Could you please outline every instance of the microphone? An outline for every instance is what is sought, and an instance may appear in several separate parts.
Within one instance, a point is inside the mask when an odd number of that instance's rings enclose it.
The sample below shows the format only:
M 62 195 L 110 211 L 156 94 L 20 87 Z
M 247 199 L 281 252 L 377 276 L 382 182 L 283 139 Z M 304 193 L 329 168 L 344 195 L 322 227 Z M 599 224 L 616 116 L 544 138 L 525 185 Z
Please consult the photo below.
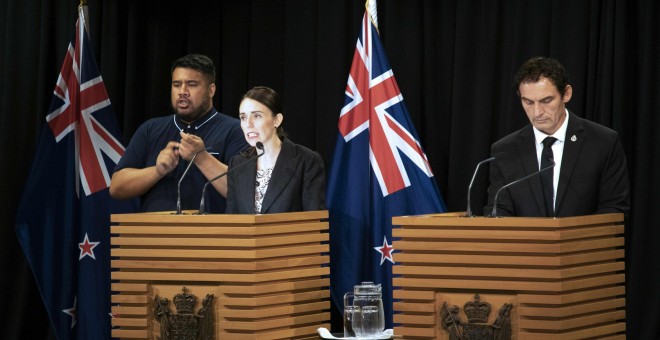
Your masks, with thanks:
M 473 174 L 471 181 L 470 181 L 467 193 L 467 202 L 466 215 L 463 217 L 473 217 L 474 215 L 472 214 L 471 207 L 471 190 L 478 171 L 481 165 L 492 161 L 495 160 L 503 154 L 503 152 L 500 152 L 494 156 L 484 160 L 478 163 Z
M 195 153 L 184 171 L 184 172 L 180 178 L 177 185 L 177 198 L 176 213 L 174 214 L 178 215 L 182 214 L 181 201 L 181 194 L 180 189 L 182 181 L 186 175 L 194 161 L 198 153 Z
M 557 164 L 552 161 L 552 164 L 546 167 L 541 169 L 538 171 L 516 180 L 501 187 L 496 193 L 494 198 L 492 212 L 490 217 L 497 217 L 497 202 L 498 196 L 502 190 L 520 182 L 528 179 L 552 168 Z
M 201 215 L 206 213 L 205 210 L 205 197 L 206 187 L 214 181 L 222 177 L 246 164 L 256 160 L 260 157 L 263 156 L 265 152 L 264 147 L 262 142 L 256 142 L 256 148 L 262 151 L 259 155 L 259 152 L 256 157 L 250 159 L 240 164 L 213 178 L 206 182 L 203 187 L 202 192 L 200 206 L 199 210 L 197 214 Z
M 177 204 L 176 213 L 174 213 L 178 215 L 182 214 L 181 201 L 181 196 L 180 189 L 182 181 L 186 175 L 194 161 L 196 157 L 201 151 L 198 152 L 194 154 L 179 180 L 177 186 Z M 206 151 L 210 150 L 213 147 L 206 147 L 205 150 Z

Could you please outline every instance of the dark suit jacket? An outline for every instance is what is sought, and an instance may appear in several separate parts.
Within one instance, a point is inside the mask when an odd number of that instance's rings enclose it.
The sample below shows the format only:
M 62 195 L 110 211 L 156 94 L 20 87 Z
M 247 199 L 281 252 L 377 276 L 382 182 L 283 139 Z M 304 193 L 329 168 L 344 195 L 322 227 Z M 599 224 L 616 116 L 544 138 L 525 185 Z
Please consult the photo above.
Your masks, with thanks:
M 274 213 L 319 210 L 325 210 L 325 172 L 323 162 L 319 154 L 303 146 L 292 143 L 287 139 L 283 139 L 282 148 L 278 157 L 270 179 L 266 193 L 263 199 L 261 213 Z M 252 166 L 248 165 L 239 171 L 228 173 L 228 179 L 227 206 L 226 213 L 241 214 L 254 214 L 256 178 L 256 164 Z M 236 155 L 230 160 L 229 169 L 253 158 L 254 154 L 250 156 Z
M 555 216 L 559 217 L 621 212 L 627 215 L 630 209 L 629 194 L 629 182 L 625 155 L 617 132 L 598 124 L 581 118 L 569 112 L 569 118 L 564 146 L 555 206 Z M 497 191 L 504 185 L 539 170 L 533 129 L 531 124 L 492 144 L 491 154 L 500 156 L 490 165 L 490 182 L 488 204 L 484 209 L 485 216 L 491 214 L 494 197 Z M 497 203 L 497 215 L 506 216 L 546 216 L 540 176 L 535 176 L 501 191 Z

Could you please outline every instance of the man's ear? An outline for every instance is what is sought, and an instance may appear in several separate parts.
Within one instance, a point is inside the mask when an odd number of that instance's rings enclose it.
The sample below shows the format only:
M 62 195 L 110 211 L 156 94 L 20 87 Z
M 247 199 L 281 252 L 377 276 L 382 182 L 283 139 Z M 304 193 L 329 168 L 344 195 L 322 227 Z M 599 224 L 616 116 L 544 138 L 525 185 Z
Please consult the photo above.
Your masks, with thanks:
M 565 91 L 563 96 L 562 99 L 564 103 L 568 103 L 570 100 L 572 96 L 572 88 L 570 85 L 566 85 Z
M 216 89 L 216 87 L 215 83 L 211 83 L 209 87 L 210 92 L 210 96 L 213 97 L 215 93 Z

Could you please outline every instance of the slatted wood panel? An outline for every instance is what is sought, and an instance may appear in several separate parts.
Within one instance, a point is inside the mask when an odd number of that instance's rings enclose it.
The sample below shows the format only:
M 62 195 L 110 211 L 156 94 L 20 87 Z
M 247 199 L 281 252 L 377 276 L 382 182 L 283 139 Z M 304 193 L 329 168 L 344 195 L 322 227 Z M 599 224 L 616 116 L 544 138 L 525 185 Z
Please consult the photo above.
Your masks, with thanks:
M 316 338 L 317 327 L 330 327 L 328 234 L 327 211 L 263 215 L 174 215 L 167 213 L 129 214 L 112 216 L 112 298 L 114 314 L 112 336 L 129 339 L 159 339 L 160 327 L 153 315 L 152 304 L 156 295 L 171 300 L 185 286 L 201 300 L 209 293 L 215 296 L 215 330 L 217 339 L 293 339 Z M 176 308 L 170 303 L 173 312 Z
M 392 222 L 396 226 L 393 231 L 396 266 L 393 267 L 395 333 L 407 339 L 444 339 L 448 336 L 439 323 L 440 309 L 445 301 L 462 309 L 469 296 L 479 293 L 482 301 L 492 302 L 492 318 L 503 301 L 514 304 L 511 312 L 514 339 L 571 339 L 594 338 L 625 339 L 625 299 L 624 228 L 622 214 L 610 214 L 550 219 L 540 218 L 463 218 L 457 213 L 432 215 L 395 217 Z

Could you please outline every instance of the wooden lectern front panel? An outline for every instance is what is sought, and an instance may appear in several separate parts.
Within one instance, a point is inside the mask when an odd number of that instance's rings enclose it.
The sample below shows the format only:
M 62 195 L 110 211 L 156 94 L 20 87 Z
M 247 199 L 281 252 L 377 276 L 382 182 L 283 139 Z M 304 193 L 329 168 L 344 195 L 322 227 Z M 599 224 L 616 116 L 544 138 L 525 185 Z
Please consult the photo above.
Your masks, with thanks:
M 513 339 L 577 339 L 591 337 L 614 339 L 625 338 L 625 260 L 623 215 L 613 214 L 560 218 L 463 218 L 454 214 L 438 215 L 395 217 L 393 233 L 396 265 L 393 270 L 395 333 L 407 339 L 446 339 L 449 334 L 442 322 L 450 322 L 466 332 L 491 325 L 502 303 L 511 303 L 511 308 L 508 315 Z M 477 295 L 480 300 L 490 302 L 492 310 L 487 322 L 473 317 L 474 323 L 464 311 L 464 304 Z M 443 321 L 443 309 L 452 316 Z
M 112 220 L 116 225 L 111 226 L 112 240 L 112 298 L 114 314 L 112 336 L 120 338 L 161 339 L 161 325 L 154 314 L 156 297 L 168 299 L 171 315 L 178 313 L 172 299 L 185 288 L 198 299 L 194 314 L 199 310 L 201 301 L 208 294 L 213 294 L 214 332 L 216 339 L 289 339 L 314 338 L 318 327 L 329 327 L 330 315 L 328 235 L 327 211 L 264 215 L 203 215 L 137 214 L 113 215 Z

